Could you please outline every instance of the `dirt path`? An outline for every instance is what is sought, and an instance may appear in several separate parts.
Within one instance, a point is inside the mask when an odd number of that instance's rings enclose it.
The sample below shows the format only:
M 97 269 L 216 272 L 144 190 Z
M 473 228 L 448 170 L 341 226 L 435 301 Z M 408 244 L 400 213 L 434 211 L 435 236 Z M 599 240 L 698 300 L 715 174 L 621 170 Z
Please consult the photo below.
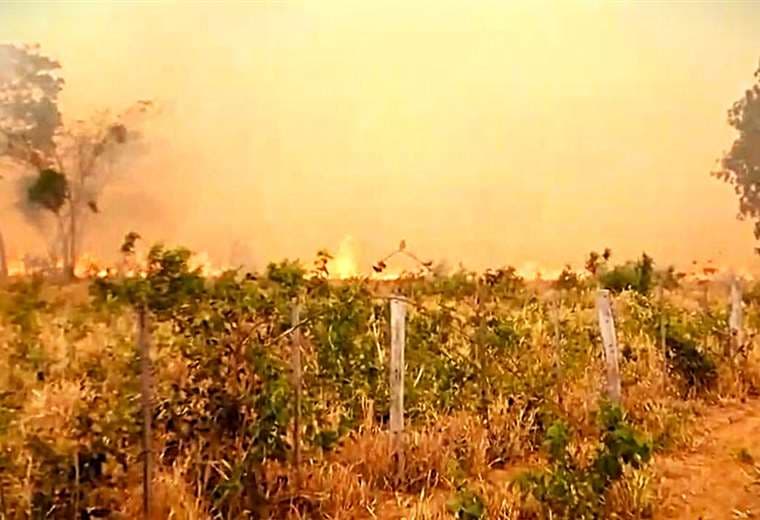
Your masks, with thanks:
M 658 510 L 655 519 L 713 520 L 740 518 L 760 518 L 760 399 L 746 403 L 711 408 L 697 421 L 696 442 L 692 450 L 661 458 L 655 462 L 657 470 Z

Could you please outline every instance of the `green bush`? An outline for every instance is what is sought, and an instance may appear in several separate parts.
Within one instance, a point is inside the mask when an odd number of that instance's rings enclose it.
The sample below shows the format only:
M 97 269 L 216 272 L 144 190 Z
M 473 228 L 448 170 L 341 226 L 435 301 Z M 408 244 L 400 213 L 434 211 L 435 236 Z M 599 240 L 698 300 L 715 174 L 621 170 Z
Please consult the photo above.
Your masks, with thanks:
M 599 273 L 598 278 L 600 285 L 614 293 L 618 293 L 628 289 L 643 294 L 648 294 L 653 284 L 654 274 L 654 264 L 653 259 L 644 253 L 638 261 L 616 266 L 610 270 L 604 270 Z
M 578 459 L 570 451 L 571 432 L 564 422 L 555 422 L 547 431 L 545 444 L 548 452 L 550 465 L 548 469 L 526 473 L 518 481 L 524 492 L 531 494 L 539 503 L 547 516 L 565 519 L 593 520 L 602 518 L 605 495 L 611 484 L 622 477 L 626 466 L 637 468 L 649 461 L 652 451 L 652 442 L 643 439 L 626 421 L 626 417 L 620 408 L 604 404 L 598 416 L 601 429 L 599 443 L 593 460 L 586 462 Z
M 553 284 L 556 289 L 563 290 L 576 290 L 584 288 L 584 280 L 574 271 L 570 265 L 565 265 L 557 279 Z
M 456 493 L 447 503 L 447 509 L 453 514 L 455 518 L 463 520 L 478 520 L 486 517 L 486 507 L 481 497 L 465 487 L 459 487 Z
M 669 370 L 681 379 L 685 394 L 702 392 L 713 388 L 717 380 L 717 370 L 716 365 L 708 352 L 700 347 L 696 341 L 679 333 L 675 327 L 669 326 L 666 330 L 667 362 Z

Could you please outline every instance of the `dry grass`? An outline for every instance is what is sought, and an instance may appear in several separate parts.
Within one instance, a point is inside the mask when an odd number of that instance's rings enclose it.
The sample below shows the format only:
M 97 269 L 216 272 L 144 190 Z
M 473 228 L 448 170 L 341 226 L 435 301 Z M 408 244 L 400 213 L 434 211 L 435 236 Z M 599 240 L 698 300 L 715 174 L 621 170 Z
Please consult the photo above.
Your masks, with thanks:
M 734 359 L 732 363 L 721 364 L 718 368 L 718 373 L 716 395 L 721 398 L 745 399 L 749 397 L 760 395 L 760 349 L 756 348 L 751 348 L 744 357 Z
M 327 518 L 331 519 L 366 518 L 417 518 L 424 519 L 451 518 L 446 503 L 456 492 L 457 481 L 467 480 L 471 489 L 484 499 L 492 518 L 516 518 L 521 503 L 519 494 L 509 488 L 505 471 L 495 472 L 489 469 L 489 460 L 498 445 L 511 456 L 524 455 L 520 448 L 530 434 L 532 412 L 528 413 L 523 406 L 514 405 L 509 408 L 496 406 L 489 415 L 489 423 L 497 427 L 492 431 L 487 430 L 477 417 L 466 414 L 444 417 L 429 427 L 409 433 L 404 440 L 404 464 L 401 474 L 394 455 L 394 442 L 390 434 L 368 424 L 342 442 L 340 448 L 326 459 L 312 460 L 304 464 L 301 470 L 302 489 L 295 490 L 295 474 L 292 467 L 273 461 L 267 462 L 262 471 L 262 481 L 267 504 L 260 512 L 263 518 Z M 187 483 L 187 474 L 178 463 L 171 468 L 160 468 L 154 480 L 154 518 L 200 519 L 209 509 Z M 123 512 L 128 517 L 133 517 L 141 509 L 141 489 L 136 485 L 130 492 Z
M 453 481 L 462 473 L 477 478 L 483 478 L 492 467 L 524 458 L 535 448 L 533 438 L 537 411 L 528 408 L 523 402 L 508 403 L 505 399 L 488 408 L 487 420 L 471 414 L 463 413 L 441 417 L 431 425 L 407 433 L 403 440 L 404 453 L 403 478 L 398 482 L 398 469 L 394 456 L 394 441 L 388 432 L 366 427 L 346 439 L 331 460 L 350 467 L 375 489 L 400 489 L 414 493 L 440 486 L 451 487 Z
M 393 438 L 370 420 L 374 415 L 372 401 L 364 399 L 365 419 L 362 426 L 343 440 L 336 450 L 327 454 L 305 453 L 300 490 L 296 490 L 294 469 L 285 463 L 267 461 L 262 469 L 261 485 L 266 504 L 259 505 L 261 518 L 400 518 L 431 519 L 452 518 L 446 504 L 461 484 L 484 501 L 490 519 L 539 518 L 539 507 L 508 484 L 513 474 L 509 468 L 535 464 L 542 439 L 537 434 L 540 412 L 519 397 L 495 401 L 484 416 L 464 412 L 433 418 L 429 423 L 411 428 L 403 439 L 403 468 L 399 470 Z M 1 441 L 22 455 L 18 465 L 33 469 L 35 462 L 23 446 L 32 436 L 48 439 L 59 453 L 67 455 L 77 451 L 68 433 L 90 387 L 67 375 L 72 369 L 103 364 L 102 370 L 117 372 L 122 365 L 105 366 L 104 353 L 114 344 L 132 336 L 134 322 L 131 316 L 114 317 L 108 324 L 95 322 L 78 332 L 66 331 L 65 323 L 74 308 L 70 306 L 41 328 L 39 339 L 45 350 L 47 380 L 37 382 L 32 372 L 14 374 L 7 353 L 0 353 L 0 391 L 21 385 L 25 396 L 13 436 L 0 437 Z M 693 415 L 704 405 L 700 400 L 681 401 L 663 381 L 663 358 L 659 345 L 641 333 L 621 334 L 621 346 L 628 346 L 636 361 L 623 363 L 624 405 L 635 424 L 671 450 L 688 446 Z M 596 447 L 597 431 L 593 419 L 603 388 L 603 363 L 597 354 L 580 353 L 587 364 L 563 379 L 556 396 L 545 396 L 576 433 L 571 448 L 581 459 L 588 458 Z M 176 461 L 172 466 L 156 466 L 153 483 L 153 519 L 200 520 L 210 518 L 211 507 L 200 483 L 192 481 L 189 461 Z M 606 518 L 642 518 L 653 508 L 650 470 L 627 470 L 623 479 L 613 485 L 606 499 Z M 760 350 L 756 349 L 736 364 L 720 363 L 715 396 L 725 399 L 744 399 L 760 390 Z M 538 363 L 552 365 L 559 358 L 551 322 L 540 319 L 531 330 L 529 343 Z M 115 490 L 124 518 L 139 518 L 143 501 L 138 468 L 134 468 L 128 488 Z M 155 361 L 161 385 L 186 380 L 189 367 L 157 347 Z M 7 483 L 4 492 L 25 508 L 32 498 L 28 479 Z M 564 324 L 594 321 L 593 310 L 563 314 Z M 171 331 L 159 327 L 154 336 L 157 346 L 171 341 Z M 117 373 L 97 391 L 114 392 L 120 377 Z M 0 323 L 0 342 L 8 342 L 15 334 Z M 114 354 L 127 364 L 130 353 L 125 349 Z
M 181 464 L 176 464 L 169 468 L 159 466 L 152 481 L 151 490 L 152 495 L 150 520 L 205 520 L 209 519 L 207 504 L 195 493 L 185 478 L 185 470 Z M 141 518 L 143 513 L 143 488 L 138 478 L 133 478 L 134 483 L 127 490 L 121 513 L 124 518 Z
M 76 409 L 79 404 L 81 395 L 81 384 L 77 381 L 68 381 L 64 380 L 50 383 L 38 389 L 32 389 L 24 403 L 18 424 L 22 436 L 48 436 L 61 439 L 65 438 L 66 432 L 70 431 Z
M 653 476 L 651 468 L 635 469 L 627 467 L 623 477 L 612 485 L 605 498 L 605 518 L 631 520 L 651 517 L 655 507 L 654 495 L 652 482 Z

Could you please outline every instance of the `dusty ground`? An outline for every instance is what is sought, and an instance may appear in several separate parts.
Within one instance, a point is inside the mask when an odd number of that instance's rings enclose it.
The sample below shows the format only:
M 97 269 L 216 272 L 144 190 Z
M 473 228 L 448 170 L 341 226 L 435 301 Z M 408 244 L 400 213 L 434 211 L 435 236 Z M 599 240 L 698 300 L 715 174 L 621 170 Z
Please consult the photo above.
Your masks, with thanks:
M 658 500 L 656 519 L 685 519 L 702 520 L 744 518 L 760 518 L 760 400 L 755 400 L 747 403 L 708 408 L 704 416 L 698 418 L 694 447 L 690 450 L 656 460 Z

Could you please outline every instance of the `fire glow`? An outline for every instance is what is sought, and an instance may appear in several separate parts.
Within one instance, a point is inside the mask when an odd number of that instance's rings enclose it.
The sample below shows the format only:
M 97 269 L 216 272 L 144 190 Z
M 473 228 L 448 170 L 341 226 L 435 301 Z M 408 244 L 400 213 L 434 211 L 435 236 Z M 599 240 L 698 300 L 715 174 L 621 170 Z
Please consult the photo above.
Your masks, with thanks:
M 328 278 L 336 280 L 346 280 L 362 278 L 380 281 L 392 281 L 408 275 L 418 275 L 425 270 L 421 269 L 408 271 L 393 265 L 387 266 L 378 272 L 372 270 L 364 271 L 361 267 L 361 256 L 360 249 L 352 236 L 346 236 L 340 243 L 335 253 L 327 264 Z M 147 258 L 137 255 L 112 264 L 89 253 L 84 253 L 75 264 L 74 274 L 77 279 L 103 278 L 109 276 L 122 276 L 126 277 L 147 276 Z M 718 267 L 711 260 L 704 263 L 693 262 L 689 271 L 680 273 L 683 280 L 700 284 L 726 280 L 736 276 L 748 282 L 754 281 L 756 277 L 750 269 L 742 268 Z M 24 259 L 13 259 L 8 262 L 8 274 L 12 277 L 21 277 L 38 273 L 63 271 L 62 261 L 42 263 Z M 189 260 L 189 267 L 205 277 L 216 278 L 228 271 L 236 269 L 240 266 L 223 266 L 215 264 L 207 252 L 202 251 L 193 254 Z M 552 281 L 559 277 L 561 270 L 546 268 L 534 262 L 526 262 L 516 269 L 516 274 L 527 281 Z

